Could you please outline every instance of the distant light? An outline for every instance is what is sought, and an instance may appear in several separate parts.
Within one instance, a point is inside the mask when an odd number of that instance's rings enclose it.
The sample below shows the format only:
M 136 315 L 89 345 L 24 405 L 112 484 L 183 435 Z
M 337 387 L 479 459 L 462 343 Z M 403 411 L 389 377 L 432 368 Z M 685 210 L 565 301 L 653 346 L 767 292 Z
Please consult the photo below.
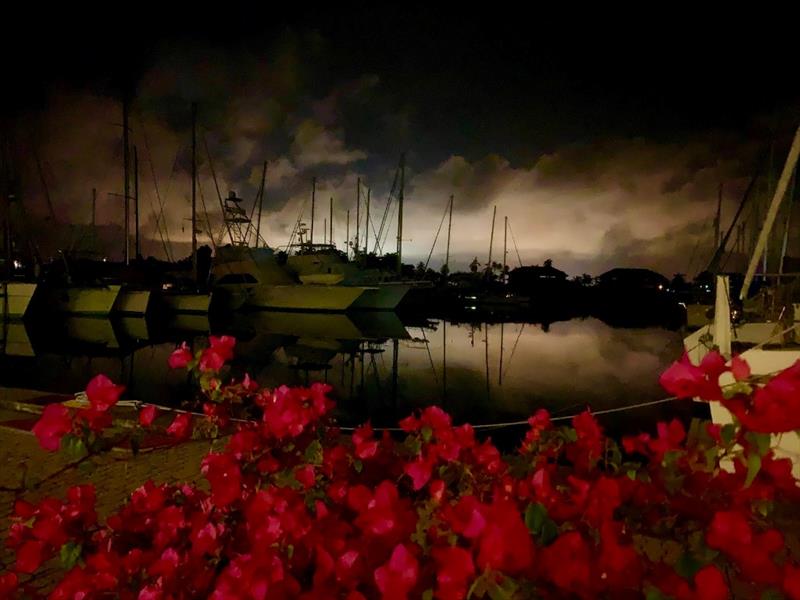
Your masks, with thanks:
M 663 285 L 661 284 L 659 284 L 658 287 L 659 290 L 663 290 Z
M 22 267 L 23 266 L 21 261 L 15 259 L 13 262 L 13 265 L 15 269 L 21 269 Z

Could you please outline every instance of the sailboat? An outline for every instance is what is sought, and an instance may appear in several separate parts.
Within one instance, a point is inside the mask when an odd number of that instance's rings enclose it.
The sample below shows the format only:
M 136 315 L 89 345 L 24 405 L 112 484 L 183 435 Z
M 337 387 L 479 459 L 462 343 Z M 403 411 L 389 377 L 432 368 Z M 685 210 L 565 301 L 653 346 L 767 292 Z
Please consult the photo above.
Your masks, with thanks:
M 212 293 L 198 287 L 200 276 L 198 268 L 197 227 L 196 193 L 197 181 L 196 131 L 197 127 L 197 103 L 192 103 L 192 172 L 191 176 L 192 184 L 192 206 L 191 221 L 192 235 L 191 239 L 192 275 L 192 282 L 163 283 L 159 296 L 160 303 L 171 313 L 186 314 L 208 314 L 211 305 Z
M 297 227 L 300 243 L 294 246 L 290 243 L 288 250 L 287 268 L 304 284 L 315 285 L 319 284 L 367 288 L 349 308 L 353 310 L 395 310 L 414 286 L 402 280 L 402 241 L 405 158 L 402 154 L 390 197 L 390 201 L 397 186 L 398 222 L 397 245 L 397 274 L 390 274 L 378 268 L 367 267 L 370 222 L 369 217 L 370 198 L 368 189 L 366 208 L 366 221 L 363 252 L 360 245 L 361 239 L 360 233 L 361 179 L 357 178 L 356 195 L 356 237 L 353 245 L 354 260 L 349 260 L 346 254 L 338 250 L 333 242 L 333 198 L 330 207 L 330 238 L 327 244 L 314 244 L 314 225 L 316 178 L 312 182 L 312 203 L 310 236 L 308 241 L 302 240 L 306 230 Z M 387 202 L 387 214 L 390 206 Z
M 793 293 L 796 275 L 783 274 L 783 255 L 777 274 L 772 276 L 764 269 L 762 279 L 774 278 L 775 284 L 763 288 L 758 300 L 763 300 L 761 315 L 754 317 L 752 312 L 745 310 L 742 319 L 734 323 L 732 317 L 734 301 L 728 276 L 716 275 L 715 301 L 713 322 L 684 338 L 684 346 L 692 362 L 698 364 L 713 347 L 729 359 L 735 352 L 748 362 L 753 376 L 763 376 L 775 373 L 787 368 L 800 360 L 800 346 L 797 342 L 798 312 L 799 305 Z M 763 261 L 768 241 L 791 180 L 796 171 L 800 149 L 800 127 L 798 127 L 752 254 L 750 258 L 738 298 L 745 308 L 756 308 L 749 295 L 759 263 L 766 267 L 768 261 Z M 777 438 L 778 453 L 793 460 L 795 474 L 800 473 L 800 437 L 788 435 Z M 732 415 L 719 403 L 713 402 L 710 406 L 714 423 L 726 424 L 732 422 Z M 730 383 L 721 379 L 720 384 Z

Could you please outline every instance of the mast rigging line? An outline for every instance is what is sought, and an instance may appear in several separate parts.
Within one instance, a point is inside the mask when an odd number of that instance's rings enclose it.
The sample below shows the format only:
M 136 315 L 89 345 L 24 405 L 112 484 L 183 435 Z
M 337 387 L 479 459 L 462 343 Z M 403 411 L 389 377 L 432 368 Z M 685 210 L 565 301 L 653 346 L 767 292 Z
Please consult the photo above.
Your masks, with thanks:
M 149 164 L 155 192 L 160 212 L 156 212 L 152 205 L 152 198 L 151 205 L 155 219 L 156 230 L 162 242 L 167 260 L 174 263 L 174 256 L 171 251 L 171 246 L 164 208 L 165 202 L 160 193 L 152 155 L 144 121 L 140 111 L 136 111 L 136 117 L 138 118 L 142 133 L 146 155 Z M 168 180 L 167 191 L 168 192 L 177 162 L 177 152 L 173 163 L 173 167 Z
M 205 134 L 201 134 L 206 152 L 209 162 L 209 166 L 217 195 L 223 219 L 225 214 L 225 208 L 219 188 L 218 182 L 213 164 L 213 161 Z M 225 227 L 228 233 L 231 245 L 234 245 L 233 234 L 229 224 L 225 222 Z
M 429 254 L 425 263 L 425 269 L 427 273 L 428 265 L 433 253 L 445 219 L 449 211 L 450 199 L 448 198 L 443 215 L 438 228 L 432 245 Z
M 519 266 L 522 267 L 522 263 L 517 244 L 511 226 L 510 221 L 508 224 L 508 229 L 511 234 L 513 244 L 514 244 L 515 251 L 517 255 Z
M 382 252 L 383 243 L 381 239 L 388 235 L 388 229 L 386 229 L 386 234 L 383 234 L 387 224 L 387 216 L 392 203 L 393 196 L 395 196 L 398 184 L 400 172 L 400 168 L 399 165 L 395 172 L 395 173 L 392 185 L 387 198 L 387 202 L 381 222 L 381 224 L 375 238 L 375 242 L 373 250 L 376 254 Z

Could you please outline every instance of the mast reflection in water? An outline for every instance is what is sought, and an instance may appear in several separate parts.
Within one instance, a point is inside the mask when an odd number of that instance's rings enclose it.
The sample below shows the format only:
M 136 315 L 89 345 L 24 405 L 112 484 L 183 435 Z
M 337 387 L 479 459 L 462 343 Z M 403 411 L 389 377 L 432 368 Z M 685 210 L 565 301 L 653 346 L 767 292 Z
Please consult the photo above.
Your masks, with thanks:
M 390 426 L 415 408 L 437 403 L 450 412 L 456 421 L 477 424 L 524 419 L 543 406 L 556 416 L 574 414 L 589 405 L 596 411 L 665 397 L 658 384 L 658 375 L 681 351 L 680 333 L 659 328 L 615 329 L 596 319 L 578 319 L 546 325 L 525 323 L 461 324 L 439 320 L 405 324 L 393 313 L 347 315 L 262 312 L 239 316 L 226 325 L 210 327 L 213 332 L 237 336 L 237 353 L 232 368 L 235 375 L 250 373 L 262 386 L 305 385 L 313 381 L 325 381 L 333 386 L 342 424 L 358 424 L 370 418 L 375 426 Z M 153 325 L 141 319 L 82 319 L 68 319 L 40 330 L 22 323 L 6 324 L 0 381 L 1 386 L 65 393 L 81 390 L 92 375 L 103 372 L 129 386 L 126 397 L 174 405 L 191 393 L 185 373 L 170 371 L 165 361 L 180 340 L 200 345 L 210 329 L 206 319 Z M 691 413 L 691 403 L 673 403 L 616 414 L 603 423 L 626 430 L 642 428 L 677 411 Z

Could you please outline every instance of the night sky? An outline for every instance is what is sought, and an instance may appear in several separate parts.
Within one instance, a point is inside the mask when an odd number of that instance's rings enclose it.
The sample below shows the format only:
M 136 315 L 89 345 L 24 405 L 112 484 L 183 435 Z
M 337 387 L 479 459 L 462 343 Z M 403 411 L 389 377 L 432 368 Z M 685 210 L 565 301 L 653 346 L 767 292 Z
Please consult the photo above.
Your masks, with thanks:
M 59 222 L 89 223 L 91 188 L 99 189 L 98 220 L 110 241 L 121 219 L 120 201 L 109 194 L 122 192 L 121 96 L 133 97 L 132 138 L 140 153 L 144 249 L 165 256 L 154 220 L 157 183 L 175 256 L 185 254 L 189 237 L 189 103 L 199 102 L 201 133 L 211 149 L 223 194 L 230 188 L 251 203 L 256 194 L 262 161 L 269 161 L 263 228 L 272 247 L 284 245 L 317 176 L 325 216 L 329 196 L 335 200 L 334 239 L 343 246 L 345 211 L 355 212 L 355 180 L 358 175 L 372 188 L 373 219 L 379 220 L 400 152 L 407 151 L 406 261 L 426 258 L 450 193 L 455 195 L 453 250 L 456 268 L 465 268 L 473 256 L 486 261 L 493 205 L 498 207 L 496 238 L 502 240 L 502 217 L 508 215 L 523 263 L 536 263 L 548 258 L 571 274 L 598 273 L 612 266 L 648 266 L 669 275 L 698 268 L 711 252 L 711 227 L 720 183 L 724 190 L 723 226 L 731 216 L 762 149 L 773 140 L 777 167 L 799 118 L 800 87 L 791 33 L 780 16 L 669 14 L 587 14 L 578 9 L 557 18 L 511 8 L 436 10 L 405 6 L 311 9 L 223 5 L 193 9 L 193 15 L 165 14 L 162 7 L 138 5 L 123 23 L 113 12 L 75 14 L 73 8 L 54 9 L 44 22 L 30 14 L 1 36 L 7 82 L 2 104 L 14 141 L 27 204 L 35 218 L 46 215 L 43 187 L 33 156 L 38 154 Z M 214 188 L 204 153 L 200 162 L 200 182 L 214 233 L 220 228 Z M 437 268 L 445 256 L 441 237 L 431 264 Z M 384 247 L 393 250 L 393 233 Z

